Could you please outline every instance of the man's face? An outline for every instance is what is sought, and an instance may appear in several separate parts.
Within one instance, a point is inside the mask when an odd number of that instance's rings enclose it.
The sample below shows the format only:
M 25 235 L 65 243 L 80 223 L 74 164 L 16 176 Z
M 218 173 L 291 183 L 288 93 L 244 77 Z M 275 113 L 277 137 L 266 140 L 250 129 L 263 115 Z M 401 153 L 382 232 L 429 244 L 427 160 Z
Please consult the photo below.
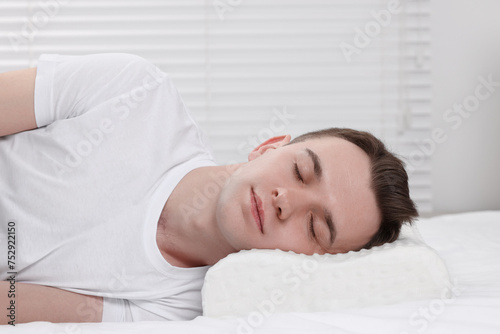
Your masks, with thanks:
M 371 181 L 370 162 L 368 156 L 357 146 L 343 139 L 332 137 L 324 137 L 284 146 L 289 140 L 288 136 L 281 141 L 262 146 L 249 156 L 249 162 L 242 165 L 232 174 L 222 191 L 217 204 L 216 218 L 220 230 L 229 244 L 236 250 L 251 249 L 277 249 L 307 254 L 341 253 L 359 249 L 371 239 L 378 229 L 380 222 L 380 215 L 376 203 L 374 194 L 370 187 Z

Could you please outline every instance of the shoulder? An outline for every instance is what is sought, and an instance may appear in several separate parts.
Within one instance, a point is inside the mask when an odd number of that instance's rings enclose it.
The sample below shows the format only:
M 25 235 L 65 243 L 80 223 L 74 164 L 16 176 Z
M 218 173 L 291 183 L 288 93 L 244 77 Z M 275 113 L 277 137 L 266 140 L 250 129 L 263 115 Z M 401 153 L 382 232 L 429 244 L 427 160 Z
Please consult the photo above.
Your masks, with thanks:
M 43 65 L 48 62 L 52 68 L 59 72 L 64 72 L 69 75 L 72 74 L 79 74 L 85 76 L 98 77 L 114 75 L 114 76 L 133 73 L 143 74 L 145 72 L 157 73 L 161 72 L 154 63 L 138 55 L 127 53 L 101 53 L 99 54 L 76 55 L 42 54 L 39 59 L 39 63 Z

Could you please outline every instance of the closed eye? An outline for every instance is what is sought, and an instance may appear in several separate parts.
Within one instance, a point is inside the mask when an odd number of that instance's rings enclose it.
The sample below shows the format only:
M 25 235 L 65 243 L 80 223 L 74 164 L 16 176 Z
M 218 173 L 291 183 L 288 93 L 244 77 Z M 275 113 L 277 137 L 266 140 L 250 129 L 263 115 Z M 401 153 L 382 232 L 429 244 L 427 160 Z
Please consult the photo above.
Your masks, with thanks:
M 297 163 L 294 163 L 294 169 L 295 175 L 297 179 L 298 180 L 303 183 L 304 181 L 302 177 L 298 168 L 298 167 Z

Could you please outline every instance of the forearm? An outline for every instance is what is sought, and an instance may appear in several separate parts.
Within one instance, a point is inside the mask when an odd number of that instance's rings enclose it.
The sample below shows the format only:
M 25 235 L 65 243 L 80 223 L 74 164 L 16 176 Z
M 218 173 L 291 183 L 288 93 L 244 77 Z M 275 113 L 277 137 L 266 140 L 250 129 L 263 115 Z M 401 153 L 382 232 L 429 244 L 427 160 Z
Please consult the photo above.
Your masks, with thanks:
M 8 281 L 0 281 L 0 308 L 3 314 L 0 314 L 0 324 L 5 325 L 12 321 L 16 324 L 37 321 L 46 321 L 59 323 L 66 322 L 100 322 L 102 319 L 102 297 L 88 296 L 59 289 L 40 285 L 21 283 L 16 282 L 14 285 Z

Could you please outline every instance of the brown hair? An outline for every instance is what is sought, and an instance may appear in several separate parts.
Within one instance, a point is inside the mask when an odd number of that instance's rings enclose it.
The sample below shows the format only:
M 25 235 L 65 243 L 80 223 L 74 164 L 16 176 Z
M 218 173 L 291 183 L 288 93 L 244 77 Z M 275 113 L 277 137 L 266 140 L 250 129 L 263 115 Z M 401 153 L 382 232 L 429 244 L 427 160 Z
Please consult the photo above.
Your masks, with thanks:
M 386 149 L 385 145 L 378 139 L 370 133 L 346 128 L 330 128 L 304 134 L 292 140 L 289 144 L 306 141 L 306 140 L 328 136 L 341 138 L 350 142 L 361 148 L 368 156 L 371 162 L 371 167 L 372 181 L 371 188 L 373 189 L 378 207 L 381 213 L 381 222 L 378 230 L 368 243 L 361 247 L 368 249 L 372 247 L 395 241 L 398 237 L 403 223 L 412 224 L 414 218 L 418 216 L 418 213 L 414 203 L 409 196 L 408 177 L 404 167 L 404 163 L 397 157 Z

